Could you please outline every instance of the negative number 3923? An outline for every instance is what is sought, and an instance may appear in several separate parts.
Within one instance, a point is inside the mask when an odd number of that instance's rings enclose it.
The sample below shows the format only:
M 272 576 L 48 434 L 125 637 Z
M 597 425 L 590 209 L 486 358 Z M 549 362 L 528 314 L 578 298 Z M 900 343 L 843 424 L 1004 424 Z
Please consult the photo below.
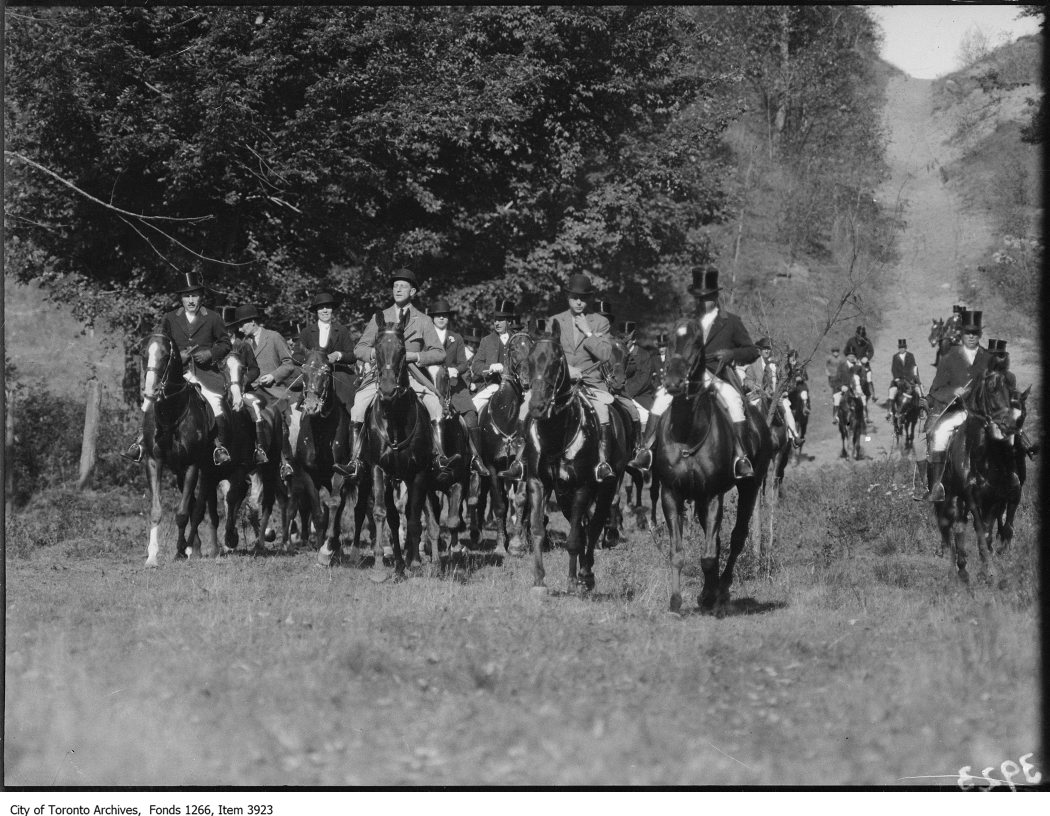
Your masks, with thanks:
M 965 766 L 959 769 L 959 776 L 957 782 L 959 788 L 965 791 L 974 790 L 989 791 L 1002 786 L 1007 786 L 1012 790 L 1016 790 L 1015 778 L 1023 773 L 1025 783 L 1034 785 L 1039 783 L 1042 778 L 1041 773 L 1028 761 L 1034 754 L 1029 753 L 1020 757 L 1018 761 L 1006 760 L 998 767 L 1003 777 L 1002 781 L 990 774 L 995 770 L 995 766 L 990 766 L 982 770 L 979 776 L 971 774 L 971 766 Z

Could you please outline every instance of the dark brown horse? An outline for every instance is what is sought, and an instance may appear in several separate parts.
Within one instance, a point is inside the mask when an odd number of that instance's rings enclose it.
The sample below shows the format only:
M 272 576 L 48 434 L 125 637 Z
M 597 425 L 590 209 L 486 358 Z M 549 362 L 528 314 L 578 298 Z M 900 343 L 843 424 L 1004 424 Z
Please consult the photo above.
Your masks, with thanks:
M 371 471 L 374 513 L 377 531 L 385 524 L 390 534 L 396 575 L 402 578 L 407 567 L 422 564 L 419 547 L 422 530 L 422 514 L 433 474 L 433 437 L 429 414 L 410 386 L 404 336 L 404 323 L 385 323 L 381 313 L 376 313 L 375 368 L 378 394 L 368 410 L 361 430 L 363 434 L 362 457 Z M 406 548 L 402 550 L 399 532 L 400 520 L 394 490 L 396 481 L 407 487 L 406 514 Z
M 796 465 L 800 462 L 808 428 L 808 421 L 810 413 L 810 407 L 808 399 L 808 384 L 804 378 L 797 377 L 789 388 L 787 394 L 789 405 L 793 415 L 801 442 L 795 449 Z
M 343 476 L 334 467 L 340 446 L 346 444 L 345 429 L 349 417 L 333 386 L 333 370 L 325 352 L 318 348 L 306 352 L 302 365 L 303 399 L 300 412 L 293 414 L 291 434 L 293 451 L 293 474 L 289 484 L 293 507 L 299 512 L 302 540 L 307 542 L 312 523 L 317 536 L 316 545 L 318 562 L 326 567 L 340 553 L 344 516 L 349 506 L 355 507 L 354 544 L 358 543 L 367 510 L 367 502 L 356 501 L 362 486 Z M 286 526 L 294 513 L 289 511 Z
M 768 472 L 773 450 L 772 436 L 762 412 L 745 401 L 747 435 L 742 444 L 749 453 L 755 476 L 742 479 L 734 478 L 734 428 L 713 387 L 703 384 L 705 363 L 702 337 L 691 324 L 683 333 L 676 333 L 666 361 L 663 385 L 672 398 L 670 408 L 661 416 L 654 445 L 653 473 L 660 479 L 662 504 L 670 538 L 671 589 L 670 610 L 676 613 L 682 608 L 681 574 L 685 564 L 683 533 L 687 501 L 691 500 L 705 537 L 700 561 L 705 581 L 697 602 L 701 611 L 727 612 L 735 563 L 744 546 L 760 487 L 760 474 Z M 719 575 L 721 548 L 720 536 L 725 492 L 737 490 L 737 511 L 725 567 Z
M 632 451 L 637 443 L 641 428 L 635 428 L 631 416 L 620 400 L 630 400 L 622 395 L 626 384 L 627 376 L 626 370 L 629 354 L 626 343 L 618 337 L 610 336 L 611 352 L 610 359 L 601 365 L 601 370 L 610 392 L 615 396 L 616 400 L 609 410 L 616 410 L 620 412 L 625 431 L 625 450 Z M 617 482 L 610 508 L 609 517 L 602 538 L 603 547 L 608 548 L 616 547 L 623 533 L 622 488 L 627 470 L 617 476 Z
M 895 442 L 902 447 L 903 451 L 913 450 L 915 429 L 920 417 L 921 407 L 917 388 L 911 380 L 901 380 L 891 408 Z
M 227 395 L 232 409 L 230 462 L 219 468 L 219 480 L 228 479 L 230 484 L 226 494 L 226 514 L 224 552 L 236 550 L 238 546 L 237 520 L 242 501 L 249 497 L 249 519 L 256 536 L 252 551 L 257 554 L 265 551 L 264 532 L 268 529 L 275 503 L 279 503 L 282 522 L 279 526 L 283 537 L 278 546 L 281 551 L 287 550 L 287 487 L 280 478 L 279 467 L 286 431 L 282 413 L 259 395 L 245 396 L 249 372 L 246 345 L 237 343 L 222 363 Z M 262 420 L 258 423 L 248 403 L 251 399 L 259 402 Z M 267 461 L 257 465 L 254 454 L 257 447 L 265 454 Z M 215 515 L 216 509 L 209 495 L 209 513 Z
M 953 547 L 961 581 L 969 582 L 965 541 L 965 523 L 968 513 L 972 518 L 980 559 L 994 583 L 996 571 L 991 556 L 989 535 L 996 508 L 1003 502 L 1018 501 L 1020 489 L 1012 478 L 1015 466 L 1013 435 L 1017 432 L 1016 417 L 1011 408 L 1010 390 L 1002 372 L 990 371 L 976 381 L 964 401 L 967 415 L 962 425 L 955 430 L 947 447 L 945 464 L 941 479 L 946 499 L 934 503 L 934 511 L 942 538 L 942 549 Z
M 1001 494 L 993 494 L 991 506 L 987 509 L 985 517 L 990 516 L 996 518 L 997 536 L 1001 544 L 998 552 L 1004 552 L 1012 539 L 1014 531 L 1014 520 L 1020 500 L 1021 490 L 1026 480 L 1028 452 L 1022 439 L 1021 430 L 1027 415 L 1026 403 L 1032 387 L 1028 386 L 1023 392 L 1011 395 L 1011 407 L 1018 431 L 1014 436 L 1014 466 L 1018 479 L 1017 491 L 1005 491 Z
M 593 411 L 580 391 L 582 386 L 570 382 L 569 367 L 561 346 L 559 322 L 552 321 L 549 330 L 538 339 L 528 357 L 528 376 L 531 392 L 524 432 L 525 440 L 525 472 L 531 513 L 530 528 L 534 557 L 534 590 L 546 592 L 542 552 L 547 498 L 553 490 L 560 509 L 570 524 L 566 544 L 569 557 L 569 590 L 588 591 L 595 587 L 593 568 L 595 547 L 608 519 L 610 504 L 627 462 L 626 433 L 619 411 L 609 410 L 611 438 L 607 447 L 607 456 L 614 475 L 600 482 L 596 481 L 595 470 L 598 460 L 598 434 L 602 432 Z
M 175 475 L 180 500 L 174 517 L 178 535 L 174 557 L 201 556 L 201 547 L 197 532 L 206 510 L 205 496 L 214 495 L 217 483 L 212 457 L 214 425 L 211 408 L 195 386 L 184 381 L 180 352 L 173 339 L 164 334 L 152 334 L 148 340 L 145 352 L 146 369 L 143 391 L 146 409 L 143 427 L 143 464 L 151 496 L 147 566 L 157 566 L 159 549 L 159 528 L 162 516 L 161 475 L 165 466 Z M 210 525 L 207 555 L 216 555 L 218 551 L 216 528 Z
M 858 460 L 862 458 L 861 441 L 866 429 L 865 416 L 865 402 L 863 397 L 857 396 L 852 389 L 847 389 L 841 396 L 840 402 L 836 409 L 836 414 L 842 445 L 840 458 Z
M 957 328 L 950 325 L 942 318 L 931 319 L 931 329 L 928 338 L 931 347 L 937 350 L 933 362 L 934 366 L 938 365 L 940 357 L 948 351 L 958 341 L 960 336 Z
M 451 553 L 460 553 L 462 548 L 459 542 L 459 534 L 466 529 L 463 508 L 468 496 L 471 472 L 469 464 L 471 456 L 466 427 L 451 405 L 450 379 L 445 365 L 436 365 L 429 368 L 436 392 L 443 406 L 442 425 L 442 444 L 444 452 L 450 463 L 447 469 L 434 473 L 429 485 L 428 498 L 431 521 L 438 534 L 434 537 L 439 549 L 431 551 L 433 562 L 438 564 L 442 548 Z M 447 536 L 441 534 L 441 496 L 445 498 L 444 526 Z
M 516 526 L 508 538 L 507 519 L 511 497 L 509 480 L 498 477 L 499 472 L 505 470 L 524 442 L 518 420 L 524 390 L 523 383 L 527 361 L 534 344 L 532 336 L 525 332 L 516 332 L 508 338 L 506 361 L 497 390 L 479 413 L 480 449 L 482 462 L 489 475 L 479 480 L 476 501 L 471 517 L 471 537 L 474 544 L 479 540 L 485 516 L 487 499 L 491 497 L 497 547 L 517 556 L 524 551 L 524 532 L 527 520 L 524 508 L 526 491 L 518 490 L 512 495 L 516 505 Z

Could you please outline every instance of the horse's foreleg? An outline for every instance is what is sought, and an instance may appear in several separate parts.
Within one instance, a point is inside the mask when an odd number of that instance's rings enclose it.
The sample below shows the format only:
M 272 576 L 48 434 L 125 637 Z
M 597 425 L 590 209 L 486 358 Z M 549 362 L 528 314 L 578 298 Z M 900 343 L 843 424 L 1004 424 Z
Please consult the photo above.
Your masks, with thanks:
M 749 530 L 750 521 L 758 499 L 758 491 L 752 482 L 738 482 L 738 497 L 735 521 L 730 540 L 730 548 L 725 567 L 720 577 L 718 587 L 717 609 L 723 612 L 727 610 L 730 602 L 730 588 L 732 584 L 734 566 L 745 545 Z
M 239 537 L 237 528 L 238 514 L 248 492 L 248 485 L 244 479 L 231 479 L 229 488 L 226 493 L 225 502 L 226 515 L 224 529 L 224 535 L 223 552 L 236 550 L 239 545 Z
M 406 492 L 405 512 L 406 520 L 406 561 L 408 568 L 418 563 L 422 565 L 422 560 L 419 546 L 422 534 L 422 516 L 427 499 L 426 474 L 422 472 L 415 477 L 411 483 L 405 482 Z M 435 555 L 434 564 L 440 566 L 440 553 L 438 549 L 438 543 L 435 539 L 433 549 Z
M 995 585 L 997 577 L 997 571 L 988 538 L 989 527 L 982 513 L 980 503 L 975 495 L 972 487 L 968 487 L 965 494 L 965 500 L 972 516 L 977 548 L 982 564 L 987 573 L 990 582 Z
M 669 536 L 669 556 L 671 571 L 671 588 L 670 611 L 677 614 L 682 606 L 681 583 L 681 574 L 685 564 L 685 554 L 682 542 L 682 517 L 679 497 L 676 491 L 665 486 L 662 492 L 661 501 Z
M 719 596 L 719 552 L 720 528 L 723 505 L 723 498 L 720 494 L 713 500 L 705 496 L 696 496 L 694 500 L 697 515 L 701 520 L 703 531 L 703 545 L 701 557 L 701 567 L 704 578 L 702 589 L 698 599 L 698 605 L 702 610 L 709 611 L 714 609 Z
M 528 478 L 527 483 L 530 505 L 530 534 L 534 557 L 534 576 L 533 591 L 546 594 L 545 575 L 542 550 L 546 534 L 544 519 L 547 493 L 542 481 L 537 477 L 533 476 Z
M 176 557 L 180 558 L 187 557 L 187 538 L 186 529 L 193 507 L 195 495 L 199 477 L 199 465 L 190 465 L 186 471 L 183 481 L 179 504 L 176 510 L 175 517 L 177 532 Z M 192 530 L 190 535 L 196 538 L 196 531 Z
M 162 499 L 160 482 L 162 467 L 159 461 L 148 454 L 144 461 L 144 468 L 149 486 L 150 494 L 149 534 L 148 538 L 146 566 L 154 567 L 158 566 L 159 542 L 159 527 L 162 517 Z
M 387 529 L 390 536 L 390 541 L 394 562 L 395 575 L 403 577 L 406 565 L 399 534 L 401 519 L 397 504 L 393 479 L 387 479 L 382 486 L 383 495 L 382 499 L 386 512 Z
M 217 491 L 218 485 L 215 479 L 209 474 L 201 474 L 201 479 L 199 504 L 193 514 L 192 530 L 195 537 L 195 545 L 197 554 L 207 557 L 215 557 L 219 555 L 218 532 L 218 508 Z M 204 533 L 201 537 L 200 531 L 202 521 Z
M 448 530 L 448 545 L 450 553 L 458 553 L 460 550 L 459 537 L 461 529 L 464 525 L 462 513 L 462 508 L 464 497 L 464 483 L 456 482 L 451 487 L 447 495 L 447 501 L 446 526 Z

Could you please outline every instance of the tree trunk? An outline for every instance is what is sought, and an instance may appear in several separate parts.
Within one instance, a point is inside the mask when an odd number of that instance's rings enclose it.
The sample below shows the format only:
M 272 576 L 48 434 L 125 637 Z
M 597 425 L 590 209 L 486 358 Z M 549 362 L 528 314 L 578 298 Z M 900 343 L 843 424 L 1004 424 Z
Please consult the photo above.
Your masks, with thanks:
M 10 502 L 13 495 L 13 481 L 14 443 L 15 439 L 14 430 L 15 425 L 14 414 L 14 390 L 8 386 L 5 390 L 5 452 L 4 457 L 5 491 L 6 500 Z
M 101 393 L 97 376 L 93 376 L 88 380 L 85 417 L 79 475 L 77 489 L 82 490 L 89 486 L 96 462 L 96 447 L 101 405 Z

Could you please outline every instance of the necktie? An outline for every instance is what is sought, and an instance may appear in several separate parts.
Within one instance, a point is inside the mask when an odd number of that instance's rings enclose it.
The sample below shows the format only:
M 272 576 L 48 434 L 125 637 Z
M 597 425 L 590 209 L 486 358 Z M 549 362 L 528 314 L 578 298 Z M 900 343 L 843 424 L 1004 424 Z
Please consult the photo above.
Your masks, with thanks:
M 400 307 L 399 309 L 398 318 L 400 322 L 404 322 L 406 318 L 407 308 L 405 307 Z

